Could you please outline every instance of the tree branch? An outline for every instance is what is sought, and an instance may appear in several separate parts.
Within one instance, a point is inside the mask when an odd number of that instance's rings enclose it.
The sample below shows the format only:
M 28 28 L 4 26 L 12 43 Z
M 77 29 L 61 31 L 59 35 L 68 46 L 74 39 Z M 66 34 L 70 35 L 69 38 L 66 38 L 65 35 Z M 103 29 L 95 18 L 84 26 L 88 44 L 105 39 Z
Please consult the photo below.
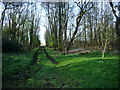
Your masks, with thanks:
M 116 16 L 116 11 L 115 10 L 112 2 L 111 1 L 111 0 L 110 1 L 109 3 L 112 9 L 112 11 L 115 17 L 118 18 L 117 14 Z

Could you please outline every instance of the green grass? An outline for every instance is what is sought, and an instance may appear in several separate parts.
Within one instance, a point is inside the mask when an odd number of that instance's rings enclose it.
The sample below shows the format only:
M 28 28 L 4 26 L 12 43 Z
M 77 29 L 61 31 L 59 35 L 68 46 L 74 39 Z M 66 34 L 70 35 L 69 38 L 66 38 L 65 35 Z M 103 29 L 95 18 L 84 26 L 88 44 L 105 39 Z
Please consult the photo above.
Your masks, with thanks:
M 39 54 L 38 60 L 36 65 L 32 66 L 29 65 L 29 64 L 32 59 L 33 53 L 34 55 L 35 50 L 29 51 L 24 51 L 16 53 L 13 53 L 3 54 L 2 62 L 3 72 L 3 88 L 9 87 L 10 88 L 45 88 L 71 88 L 117 88 L 118 86 L 118 56 L 113 53 L 114 52 L 105 53 L 105 57 L 102 61 L 101 58 L 101 52 L 94 52 L 84 55 L 79 55 L 79 53 L 77 53 L 66 55 L 61 55 L 59 52 L 51 50 L 52 49 L 47 49 L 47 52 L 55 59 L 60 63 L 58 64 L 52 64 L 49 59 L 47 59 L 45 54 L 43 53 L 45 52 L 40 51 Z M 31 69 L 26 68 L 28 67 L 31 67 Z M 28 76 L 30 77 L 26 79 L 25 77 L 29 77 Z

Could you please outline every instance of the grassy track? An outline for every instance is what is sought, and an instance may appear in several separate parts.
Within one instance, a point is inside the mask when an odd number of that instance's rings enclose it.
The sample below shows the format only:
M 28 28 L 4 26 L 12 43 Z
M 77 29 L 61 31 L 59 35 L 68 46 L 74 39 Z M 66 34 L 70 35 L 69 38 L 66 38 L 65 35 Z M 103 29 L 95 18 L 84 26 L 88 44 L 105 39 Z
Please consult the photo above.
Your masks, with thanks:
M 55 60 L 59 62 L 59 64 L 52 64 L 50 60 L 46 58 L 46 56 L 43 51 L 40 51 L 39 54 L 38 60 L 36 64 L 37 65 L 31 66 L 29 64 L 32 59 L 33 53 L 34 55 L 35 50 L 29 51 L 24 51 L 16 53 L 13 53 L 3 54 L 2 62 L 3 72 L 2 70 L 3 76 L 3 88 L 45 88 L 71 88 L 114 88 L 118 87 L 118 56 L 113 53 L 114 52 L 105 53 L 105 57 L 102 61 L 101 58 L 101 52 L 94 52 L 84 55 L 79 55 L 79 53 L 77 53 L 66 55 L 62 55 L 58 52 L 54 51 L 50 49 L 47 49 L 47 51 Z

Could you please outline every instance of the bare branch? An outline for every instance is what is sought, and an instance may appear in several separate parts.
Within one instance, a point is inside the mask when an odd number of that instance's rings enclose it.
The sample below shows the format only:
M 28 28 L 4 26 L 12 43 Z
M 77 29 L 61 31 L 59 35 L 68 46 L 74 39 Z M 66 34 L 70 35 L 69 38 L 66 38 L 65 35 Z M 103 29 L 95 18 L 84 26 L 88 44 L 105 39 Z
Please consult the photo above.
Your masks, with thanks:
M 112 9 L 112 11 L 115 17 L 118 18 L 117 14 L 116 16 L 116 11 L 115 10 L 112 2 L 111 1 L 111 0 L 110 1 L 109 3 Z

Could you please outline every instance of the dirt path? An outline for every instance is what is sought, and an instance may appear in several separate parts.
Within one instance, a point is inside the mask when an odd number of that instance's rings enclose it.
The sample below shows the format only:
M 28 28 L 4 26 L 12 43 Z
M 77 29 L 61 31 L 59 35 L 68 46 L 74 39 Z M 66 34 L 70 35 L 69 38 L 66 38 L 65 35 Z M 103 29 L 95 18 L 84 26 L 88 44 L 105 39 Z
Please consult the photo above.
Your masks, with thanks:
M 38 57 L 38 53 L 40 49 L 37 49 L 33 56 L 33 61 L 32 59 L 31 65 L 32 65 L 36 64 Z
M 44 53 L 45 53 L 47 58 L 54 64 L 58 64 L 58 62 L 52 57 L 48 54 L 45 48 L 46 47 L 43 47 Z

